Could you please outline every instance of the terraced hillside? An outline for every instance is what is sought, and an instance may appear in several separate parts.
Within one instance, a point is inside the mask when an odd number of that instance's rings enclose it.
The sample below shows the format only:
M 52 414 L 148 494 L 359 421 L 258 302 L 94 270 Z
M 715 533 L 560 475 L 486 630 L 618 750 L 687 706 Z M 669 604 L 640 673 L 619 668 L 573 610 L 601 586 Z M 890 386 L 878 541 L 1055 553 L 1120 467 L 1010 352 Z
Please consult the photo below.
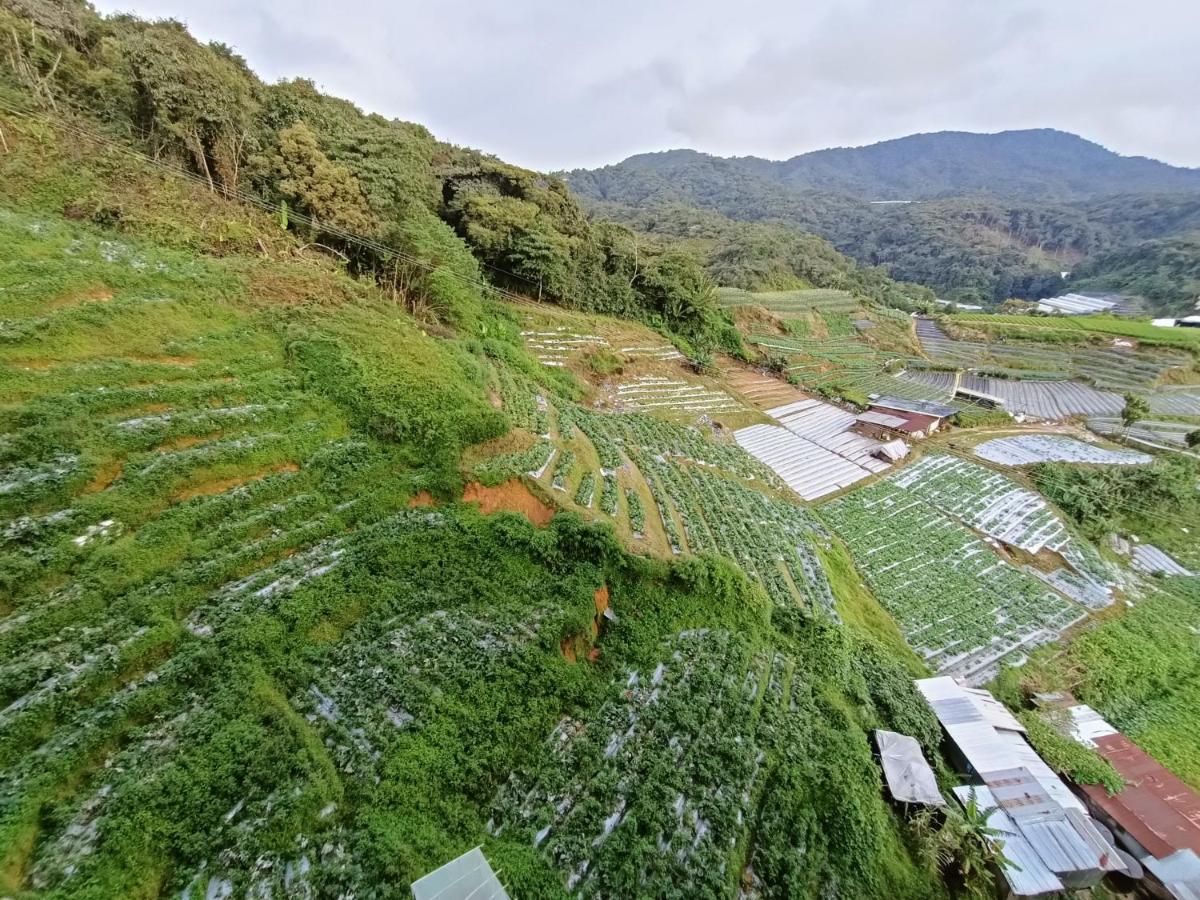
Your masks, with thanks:
M 1054 380 L 1085 379 L 1102 389 L 1120 392 L 1151 389 L 1170 370 L 1191 369 L 1193 359 L 1188 353 L 1162 348 L 1142 349 L 1112 346 L 1092 346 L 1085 343 L 1063 346 L 1041 343 L 956 339 L 947 334 L 934 319 L 919 319 L 917 328 L 922 347 L 933 361 L 946 365 L 1003 373 L 1015 378 L 1038 378 Z M 958 322 L 956 316 L 946 321 Z
M 405 894 L 409 880 L 481 842 L 516 896 L 632 894 L 646 884 L 685 886 L 690 896 L 730 897 L 748 879 L 762 897 L 792 895 L 835 876 L 858 891 L 925 898 L 941 888 L 907 856 L 898 821 L 882 802 L 866 730 L 909 714 L 932 750 L 937 734 L 915 695 L 897 704 L 894 685 L 907 686 L 894 656 L 831 622 L 838 600 L 821 564 L 829 540 L 819 523 L 781 495 L 771 476 L 727 439 L 644 413 L 602 414 L 575 404 L 556 370 L 521 356 L 521 325 L 495 308 L 489 329 L 511 343 L 507 362 L 479 355 L 464 341 L 431 338 L 372 290 L 312 263 L 205 257 L 11 210 L 0 219 L 4 442 L 0 449 L 0 651 L 1 889 L 68 896 Z M 647 542 L 676 564 L 628 556 L 606 529 L 560 513 L 542 531 L 513 514 L 489 518 L 457 502 L 459 450 L 490 437 L 471 465 L 490 482 L 523 472 L 544 497 Z M 854 863 L 850 842 L 865 834 L 885 850 L 879 866 Z M 730 563 L 692 557 L 697 551 L 728 556 L 763 586 L 757 589 Z M 853 694 L 856 711 L 828 698 Z M 654 820 L 659 843 L 641 838 Z

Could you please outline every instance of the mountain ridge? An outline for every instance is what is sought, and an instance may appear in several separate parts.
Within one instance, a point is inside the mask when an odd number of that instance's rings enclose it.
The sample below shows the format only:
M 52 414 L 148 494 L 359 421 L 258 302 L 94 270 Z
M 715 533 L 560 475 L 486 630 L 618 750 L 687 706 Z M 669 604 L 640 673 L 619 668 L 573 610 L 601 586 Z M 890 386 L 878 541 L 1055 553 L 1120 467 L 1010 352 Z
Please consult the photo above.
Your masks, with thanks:
M 1018 197 L 1051 195 L 1058 199 L 1092 198 L 1109 194 L 1158 192 L 1182 189 L 1200 191 L 1200 169 L 1178 166 L 1144 156 L 1125 156 L 1073 133 L 1051 128 L 1035 128 L 986 133 L 962 131 L 921 132 L 861 146 L 824 148 L 777 160 L 752 155 L 724 157 L 685 147 L 637 154 L 598 169 L 576 169 L 562 174 L 576 190 L 586 194 L 587 176 L 621 170 L 662 173 L 684 166 L 705 166 L 768 179 L 801 190 L 844 194 L 868 200 L 929 199 L 966 194 L 988 193 Z M 595 199 L 615 199 L 602 194 Z

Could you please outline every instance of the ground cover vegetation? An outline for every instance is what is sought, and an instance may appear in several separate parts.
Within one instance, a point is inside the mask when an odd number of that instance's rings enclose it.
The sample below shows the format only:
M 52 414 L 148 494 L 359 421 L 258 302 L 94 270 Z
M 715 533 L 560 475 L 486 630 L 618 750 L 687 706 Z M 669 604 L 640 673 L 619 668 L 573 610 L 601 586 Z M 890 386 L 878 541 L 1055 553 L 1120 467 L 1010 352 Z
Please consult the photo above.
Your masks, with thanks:
M 1200 579 L 1171 578 L 1160 581 L 1130 609 L 1117 618 L 1106 620 L 1077 637 L 1063 652 L 1041 652 L 1023 666 L 1003 672 L 994 686 L 1008 703 L 1019 708 L 1032 692 L 1066 690 L 1099 711 L 1107 720 L 1186 781 L 1200 790 L 1200 762 L 1194 738 L 1196 702 L 1200 701 L 1200 645 Z
M 537 248 L 496 224 L 514 210 L 487 188 L 493 161 L 440 146 L 417 128 L 365 117 L 299 83 L 266 88 L 225 47 L 196 45 L 179 26 L 97 17 L 84 7 L 25 4 L 4 95 L 86 105 L 114 131 L 192 167 L 200 182 L 183 181 L 110 145 L 79 143 L 58 119 L 4 115 L 0 176 L 0 432 L 0 890 L 19 896 L 406 896 L 410 880 L 481 843 L 516 897 L 602 896 L 781 897 L 831 890 L 847 896 L 938 897 L 946 890 L 883 795 L 868 736 L 874 726 L 906 730 L 935 754 L 940 732 L 909 680 L 921 667 L 878 626 L 839 625 L 834 614 L 849 573 L 830 583 L 822 568 L 830 537 L 750 458 L 718 435 L 638 413 L 605 417 L 579 404 L 581 385 L 525 351 L 519 319 L 478 283 L 496 246 Z M 615 514 L 599 523 L 561 512 L 540 528 L 515 513 L 485 514 L 457 500 L 475 477 L 502 490 L 515 475 L 552 497 Z M 432 267 L 377 258 L 342 234 L 371 224 Z M 616 536 L 660 524 L 680 554 L 631 556 Z M 664 265 L 645 282 L 666 309 L 691 270 Z M 466 187 L 426 178 L 427 153 L 457 159 Z M 227 198 L 244 177 L 272 197 L 268 215 Z M 689 338 L 647 309 L 614 308 Z
M 938 732 L 893 656 L 824 615 L 819 598 L 802 608 L 793 592 L 784 611 L 730 563 L 691 554 L 672 564 L 627 555 L 608 529 L 561 514 L 543 531 L 515 516 L 484 517 L 457 503 L 460 451 L 518 423 L 529 436 L 597 433 L 597 456 L 619 470 L 633 440 L 727 468 L 738 477 L 766 479 L 741 452 L 651 417 L 598 417 L 555 392 L 555 373 L 522 358 L 518 326 L 480 297 L 484 320 L 512 341 L 487 355 L 477 337 L 429 337 L 372 284 L 352 281 L 320 262 L 202 256 L 25 212 L 5 211 L 0 227 L 13 255 L 3 266 L 4 322 L 3 572 L 0 837 L 5 891 L 70 896 L 229 892 L 400 897 L 411 879 L 480 842 L 520 896 L 629 895 L 670 885 L 690 896 L 732 896 L 744 877 L 756 878 L 761 896 L 790 896 L 834 879 L 847 891 L 924 897 L 941 891 L 937 876 L 911 856 L 901 822 L 882 800 L 867 729 L 918 725 L 931 752 Z M 256 286 L 292 274 L 320 290 L 284 303 Z M 566 723 L 584 722 L 586 734 L 564 771 L 555 752 Z M 604 725 L 633 714 L 639 724 L 617 752 L 606 756 Z M 618 620 L 594 631 L 597 591 L 606 587 Z M 594 662 L 572 662 L 561 645 L 579 639 L 601 651 Z M 545 464 L 542 476 L 573 488 L 577 466 Z M 556 770 L 580 779 L 573 806 L 562 806 Z M 711 507 L 729 505 L 727 494 L 697 474 L 693 492 L 717 491 Z M 778 516 L 803 511 L 743 487 Z M 556 803 L 523 805 L 533 791 L 555 790 Z M 708 728 L 697 703 L 736 727 Z M 648 685 L 645 696 L 627 697 L 631 671 Z M 671 852 L 641 838 L 653 821 Z M 863 840 L 887 849 L 863 865 Z M 733 537 L 700 546 L 733 555 Z M 423 491 L 443 503 L 407 508 Z M 536 839 L 555 809 L 551 838 Z M 624 766 L 635 757 L 673 765 Z

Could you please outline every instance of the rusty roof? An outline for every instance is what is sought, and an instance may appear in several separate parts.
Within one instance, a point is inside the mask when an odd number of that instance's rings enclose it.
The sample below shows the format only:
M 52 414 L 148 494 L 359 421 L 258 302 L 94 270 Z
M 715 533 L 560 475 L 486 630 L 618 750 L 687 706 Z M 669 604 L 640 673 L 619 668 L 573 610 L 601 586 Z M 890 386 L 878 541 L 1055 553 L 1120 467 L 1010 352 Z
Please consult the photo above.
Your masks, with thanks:
M 1112 797 L 1100 785 L 1083 785 L 1087 795 L 1156 858 L 1161 860 L 1179 850 L 1188 849 L 1200 854 L 1200 795 L 1122 734 L 1116 733 L 1094 738 L 1097 752 L 1110 762 L 1126 782 L 1126 787 Z

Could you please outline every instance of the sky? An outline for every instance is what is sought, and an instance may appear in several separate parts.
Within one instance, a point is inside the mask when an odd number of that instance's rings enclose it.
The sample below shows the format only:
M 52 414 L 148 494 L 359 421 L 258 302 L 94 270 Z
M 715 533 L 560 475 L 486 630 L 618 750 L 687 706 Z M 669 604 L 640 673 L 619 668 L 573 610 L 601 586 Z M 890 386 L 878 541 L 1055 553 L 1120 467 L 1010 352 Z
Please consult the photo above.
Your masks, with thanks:
M 557 0 L 337 0 L 94 0 L 98 10 L 185 21 L 198 38 L 230 44 L 267 81 L 303 76 L 370 111 L 422 123 L 442 140 L 487 151 L 508 161 L 543 171 L 600 166 L 645 151 L 687 147 L 719 155 L 753 155 L 779 159 L 824 147 L 861 145 L 918 132 L 1053 127 L 1083 135 L 1125 155 L 1146 155 L 1178 165 L 1200 166 L 1200 2 L 1191 0 L 975 0 L 609 0 L 603 4 Z

